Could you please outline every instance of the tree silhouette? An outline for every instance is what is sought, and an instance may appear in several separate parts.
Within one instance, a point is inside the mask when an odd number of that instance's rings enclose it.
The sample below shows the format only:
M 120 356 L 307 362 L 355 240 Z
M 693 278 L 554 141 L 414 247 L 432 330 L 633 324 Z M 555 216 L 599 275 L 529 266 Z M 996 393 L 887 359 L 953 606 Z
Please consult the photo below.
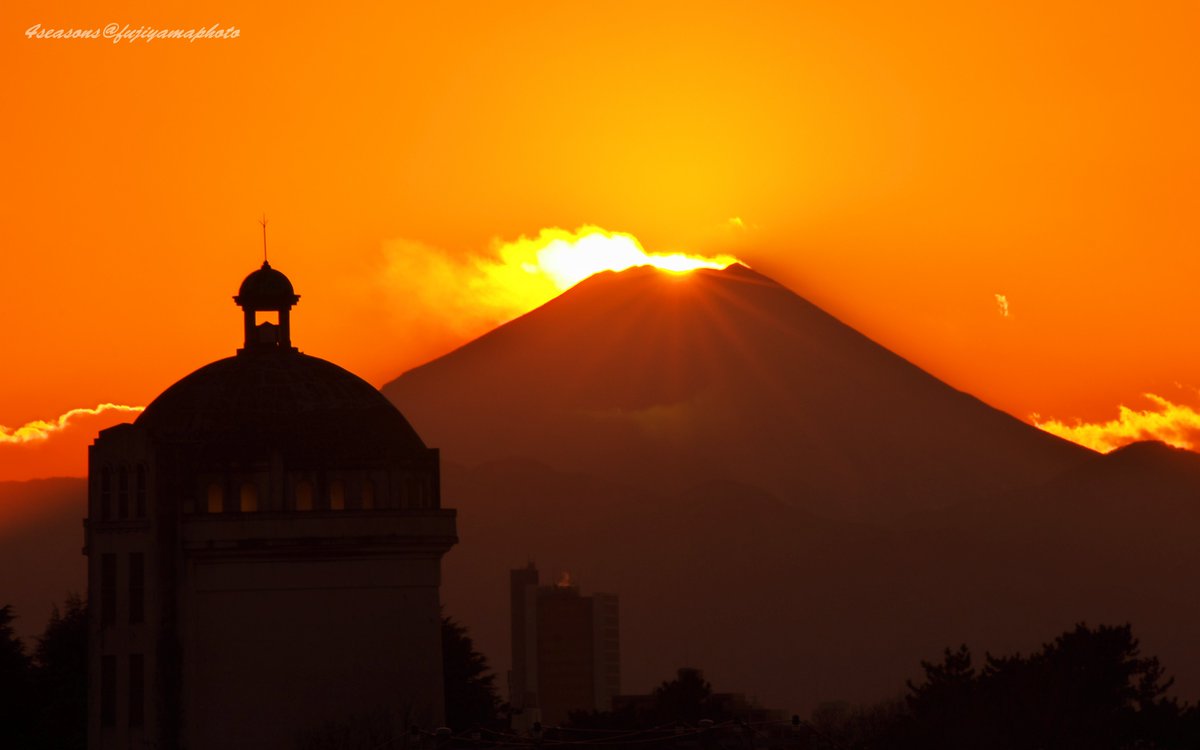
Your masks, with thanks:
M 16 635 L 11 624 L 17 618 L 11 605 L 4 605 L 0 610 L 0 747 L 24 747 L 28 745 L 32 728 L 29 713 L 30 706 L 31 664 L 21 641 Z
M 701 670 L 693 668 L 679 668 L 674 680 L 662 682 L 654 691 L 648 704 L 640 701 L 624 703 L 615 710 L 606 711 L 582 710 L 570 712 L 569 723 L 572 728 L 605 731 L 642 729 L 682 723 L 696 726 L 703 718 L 719 722 L 734 718 L 730 715 L 714 700 L 711 685 L 704 679 Z
M 69 595 L 61 612 L 55 607 L 31 659 L 11 627 L 15 616 L 11 606 L 0 607 L 0 747 L 27 750 L 82 750 L 86 745 L 87 701 L 87 635 L 86 604 L 76 595 Z
M 906 700 L 914 725 L 919 728 L 934 727 L 948 747 L 969 746 L 968 738 L 978 733 L 973 712 L 977 689 L 977 680 L 969 648 L 964 643 L 956 651 L 946 648 L 941 663 L 920 662 L 925 674 L 925 681 L 922 685 L 907 684 L 911 694 Z
M 87 657 L 88 637 L 86 604 L 76 593 L 67 597 L 62 612 L 56 606 L 34 653 L 34 691 L 38 699 L 36 718 L 42 747 L 58 750 L 84 749 L 87 742 Z
M 908 715 L 902 728 L 903 740 L 891 742 L 896 747 L 948 748 L 1040 748 L 1104 750 L 1141 746 L 1167 748 L 1196 746 L 1194 712 L 1164 696 L 1171 685 L 1156 657 L 1143 657 L 1129 625 L 1090 628 L 1081 623 L 1030 656 L 986 657 L 984 669 L 977 674 L 972 667 L 970 652 L 965 646 L 954 652 L 947 649 L 940 664 L 924 663 L 925 681 L 917 686 L 909 682 Z
M 710 684 L 704 680 L 701 670 L 692 668 L 679 668 L 675 680 L 665 681 L 655 690 L 655 712 L 659 721 L 683 721 L 693 725 L 703 718 L 710 718 L 712 689 Z
M 499 703 L 494 685 L 495 675 L 490 672 L 486 657 L 475 650 L 466 627 L 443 615 L 442 622 L 443 673 L 446 719 L 447 725 L 457 731 L 491 722 L 496 716 Z

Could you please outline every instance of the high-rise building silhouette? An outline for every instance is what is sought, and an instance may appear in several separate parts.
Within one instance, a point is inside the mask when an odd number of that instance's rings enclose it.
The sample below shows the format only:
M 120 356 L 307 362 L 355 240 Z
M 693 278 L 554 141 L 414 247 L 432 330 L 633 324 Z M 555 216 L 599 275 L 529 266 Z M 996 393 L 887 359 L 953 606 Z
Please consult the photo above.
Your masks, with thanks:
M 331 362 L 302 354 L 291 343 L 291 309 L 299 299 L 288 278 L 265 262 L 245 279 L 235 300 L 244 312 L 244 345 L 234 356 L 206 365 L 167 389 L 133 422 L 103 430 L 89 450 L 89 503 L 86 523 L 89 587 L 89 747 L 94 748 L 293 748 L 302 735 L 333 722 L 389 721 L 402 731 L 410 723 L 437 727 L 443 716 L 439 597 L 440 557 L 456 542 L 455 511 L 440 507 L 438 456 L 374 387 Z
M 616 594 L 598 593 L 584 597 L 566 573 L 554 585 L 540 586 L 537 568 L 531 562 L 527 567 L 510 571 L 510 599 L 512 631 L 512 669 L 509 676 L 509 704 L 514 710 L 514 725 L 527 728 L 537 720 L 549 725 L 565 721 L 571 711 L 611 710 L 611 698 L 620 691 L 619 606 Z

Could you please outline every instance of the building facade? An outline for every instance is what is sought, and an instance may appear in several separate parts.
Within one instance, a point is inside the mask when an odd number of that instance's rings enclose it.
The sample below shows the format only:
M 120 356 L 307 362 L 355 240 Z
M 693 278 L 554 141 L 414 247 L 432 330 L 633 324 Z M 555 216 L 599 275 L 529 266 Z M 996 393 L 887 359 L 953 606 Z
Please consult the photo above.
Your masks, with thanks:
M 527 567 L 510 571 L 512 666 L 509 676 L 510 705 L 514 711 L 514 726 L 527 728 L 537 721 L 550 725 L 564 722 L 572 711 L 611 711 L 611 699 L 620 692 L 619 602 L 617 595 L 600 593 L 585 597 L 566 574 L 554 585 L 540 586 L 537 568 L 531 562 Z
M 103 430 L 89 450 L 89 503 L 85 529 L 91 615 L 89 639 L 89 748 L 293 748 L 301 737 L 333 722 L 375 721 L 438 727 L 443 716 L 439 593 L 441 556 L 456 542 L 455 511 L 441 508 L 438 457 L 376 388 L 332 363 L 302 354 L 291 343 L 291 309 L 299 300 L 288 278 L 265 263 L 245 279 L 235 300 L 244 313 L 244 343 L 236 355 L 207 365 L 168 388 L 133 422 Z

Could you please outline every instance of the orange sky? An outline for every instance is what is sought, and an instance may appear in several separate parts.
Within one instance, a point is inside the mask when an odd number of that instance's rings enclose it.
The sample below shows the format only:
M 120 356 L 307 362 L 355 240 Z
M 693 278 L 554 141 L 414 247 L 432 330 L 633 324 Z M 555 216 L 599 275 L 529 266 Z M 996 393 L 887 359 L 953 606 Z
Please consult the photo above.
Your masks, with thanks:
M 453 271 L 521 236 L 590 224 L 635 235 L 649 250 L 734 254 L 954 385 L 1020 417 L 1115 420 L 1118 406 L 1155 407 L 1142 393 L 1158 394 L 1178 404 L 1200 405 L 1195 280 L 1200 274 L 1200 56 L 1194 54 L 1200 7 L 1193 3 L 898 3 L 436 3 L 256 8 L 244 3 L 109 3 L 104 10 L 10 0 L 0 8 L 4 200 L 0 204 L 1 424 L 11 428 L 105 402 L 142 405 L 184 373 L 237 348 L 241 325 L 230 295 L 260 260 L 258 215 L 269 214 L 272 263 L 290 275 L 303 298 L 293 318 L 297 345 L 381 383 L 491 324 L 449 274 L 425 274 L 412 253 Z M 237 27 L 237 39 L 133 41 L 28 39 L 26 29 L 102 28 L 109 23 L 166 28 Z M 48 448 L 0 448 L 0 479 L 70 471 Z

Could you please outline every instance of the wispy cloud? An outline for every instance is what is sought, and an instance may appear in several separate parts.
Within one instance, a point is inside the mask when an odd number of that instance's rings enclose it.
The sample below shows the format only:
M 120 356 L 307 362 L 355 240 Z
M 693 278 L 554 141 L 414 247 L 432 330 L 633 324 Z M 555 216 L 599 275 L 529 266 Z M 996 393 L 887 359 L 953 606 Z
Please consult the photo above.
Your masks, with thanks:
M 143 411 L 145 407 L 107 403 L 103 403 L 93 408 L 80 408 L 72 409 L 52 420 L 34 420 L 14 429 L 0 424 L 0 444 L 28 444 L 47 440 L 53 435 L 66 429 L 74 419 L 81 417 L 98 415 L 110 411 L 136 413 Z
M 1006 295 L 997 293 L 994 296 L 1001 315 L 1003 317 L 1008 318 L 1010 314 L 1009 307 L 1009 303 Z
M 1175 403 L 1155 394 L 1147 393 L 1143 396 L 1153 404 L 1153 409 L 1137 410 L 1121 405 L 1116 419 L 1106 422 L 1088 423 L 1080 421 L 1069 423 L 1055 419 L 1042 421 L 1037 414 L 1031 416 L 1032 423 L 1046 431 L 1098 451 L 1106 453 L 1133 442 L 1145 440 L 1157 440 L 1176 447 L 1192 450 L 1200 449 L 1200 413 L 1190 406 Z

